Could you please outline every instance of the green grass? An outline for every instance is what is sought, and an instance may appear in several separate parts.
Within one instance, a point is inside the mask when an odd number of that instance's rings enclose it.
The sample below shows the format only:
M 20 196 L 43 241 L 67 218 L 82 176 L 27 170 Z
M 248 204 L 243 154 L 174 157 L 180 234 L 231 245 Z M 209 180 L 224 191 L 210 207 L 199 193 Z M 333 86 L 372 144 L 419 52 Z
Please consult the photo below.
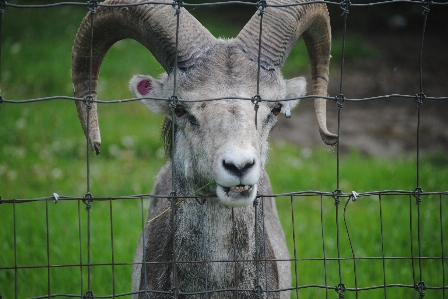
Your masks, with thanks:
M 341 203 L 336 207 L 334 198 L 326 196 L 294 196 L 292 200 L 289 196 L 277 197 L 277 203 L 283 228 L 289 239 L 288 244 L 291 256 L 294 256 L 294 248 L 299 261 L 293 265 L 293 273 L 297 267 L 298 285 L 327 285 L 334 287 L 339 284 L 339 268 L 336 260 L 327 261 L 326 271 L 322 260 L 312 260 L 324 258 L 322 246 L 325 246 L 326 258 L 338 258 L 337 229 L 339 227 L 340 257 L 348 260 L 341 261 L 341 271 L 344 284 L 349 288 L 355 288 L 355 283 L 353 255 L 348 236 L 351 238 L 355 258 L 369 258 L 356 261 L 356 281 L 358 288 L 363 288 L 383 285 L 383 270 L 386 274 L 386 283 L 413 285 L 413 275 L 412 262 L 408 259 L 398 259 L 402 257 L 410 257 L 412 248 L 414 256 L 418 256 L 418 206 L 413 196 L 382 195 L 361 197 L 347 203 L 347 198 L 341 198 Z M 294 190 L 317 190 L 331 192 L 336 189 L 336 176 L 335 153 L 322 150 L 301 149 L 286 143 L 275 144 L 268 166 L 275 193 L 290 192 Z M 380 190 L 414 190 L 416 185 L 415 158 L 400 158 L 364 157 L 355 151 L 343 156 L 340 163 L 340 187 L 342 191 L 348 193 L 355 191 L 359 193 Z M 447 196 L 430 195 L 423 196 L 420 205 L 421 241 L 421 251 L 423 256 L 434 257 L 442 257 L 441 234 L 441 227 L 446 231 L 448 224 L 446 217 L 440 218 L 440 203 L 446 203 Z M 448 186 L 448 174 L 442 165 L 446 165 L 446 156 L 438 152 L 422 159 L 421 176 L 421 185 L 425 191 L 439 191 L 446 190 Z M 441 274 L 443 273 L 441 259 L 430 259 L 423 262 L 422 270 L 426 285 L 443 285 Z M 411 298 L 414 292 L 412 288 L 391 287 L 387 289 L 387 298 Z M 300 298 L 325 298 L 326 294 L 324 289 L 314 288 L 304 288 L 298 292 Z M 383 288 L 378 290 L 360 291 L 357 298 L 384 298 Z M 438 299 L 442 294 L 435 291 L 428 291 L 429 297 Z M 414 261 L 416 280 L 419 281 L 418 263 Z M 379 258 L 383 256 L 396 258 L 387 259 L 383 268 L 382 260 L 373 258 Z M 294 206 L 294 231 L 293 231 L 291 207 Z M 442 240 L 444 248 L 448 245 L 446 238 Z M 355 298 L 355 294 L 350 294 L 348 298 Z M 336 226 L 336 214 L 339 219 Z M 295 242 L 291 241 L 295 234 Z
M 332 197 L 298 196 L 293 197 L 295 225 L 291 223 L 291 200 L 289 196 L 279 197 L 277 203 L 292 257 L 297 254 L 297 277 L 299 285 L 316 284 L 334 286 L 340 282 L 337 261 L 328 260 L 325 273 L 322 258 L 322 222 L 324 229 L 326 258 L 337 257 L 337 227 L 340 232 L 340 257 L 352 257 L 344 222 L 346 218 L 356 257 L 381 257 L 384 238 L 384 255 L 395 257 L 409 257 L 412 247 L 417 256 L 417 206 L 412 196 L 366 196 L 348 204 L 344 215 L 345 197 L 337 209 Z M 87 213 L 85 204 L 77 201 L 40 201 L 30 203 L 0 204 L 0 297 L 5 298 L 23 298 L 53 294 L 83 294 L 89 287 L 88 268 L 74 265 L 87 264 Z M 54 194 L 82 197 L 87 193 L 86 145 L 73 102 L 57 100 L 28 104 L 1 104 L 0 109 L 0 196 L 4 199 L 19 199 L 50 197 Z M 84 8 L 63 7 L 46 10 L 22 10 L 7 8 L 3 16 L 1 94 L 5 99 L 14 100 L 57 95 L 72 95 L 70 73 L 71 48 L 78 24 L 86 12 Z M 150 112 L 139 103 L 99 106 L 103 141 L 101 156 L 91 156 L 90 189 L 94 197 L 109 197 L 150 192 L 156 173 L 164 162 L 163 149 L 159 137 L 161 117 Z M 142 223 L 142 207 L 148 204 L 139 200 L 93 201 L 90 212 L 91 256 L 90 287 L 96 296 L 130 292 L 131 263 Z M 302 148 L 286 143 L 272 144 L 268 167 L 275 193 L 308 190 L 334 191 L 336 187 L 336 152 L 323 149 Z M 416 186 L 415 159 L 407 157 L 396 158 L 366 157 L 354 151 L 343 156 L 340 165 L 340 188 L 343 192 L 394 189 L 413 190 Z M 107 55 L 101 75 L 99 94 L 102 99 L 130 98 L 126 83 L 134 73 L 147 73 L 156 76 L 163 71 L 148 51 L 135 42 L 127 40 L 116 44 Z M 441 255 L 439 208 L 439 196 L 424 196 L 421 206 L 422 255 L 433 257 Z M 424 191 L 448 191 L 448 172 L 444 166 L 448 161 L 444 152 L 424 156 L 421 162 L 421 185 Z M 381 285 L 383 281 L 383 265 L 381 260 L 357 260 L 357 287 Z M 387 283 L 412 284 L 414 279 L 410 260 L 392 259 L 385 262 Z M 307 69 L 307 55 L 301 42 L 297 44 L 287 62 L 284 71 L 287 77 L 295 76 Z M 423 260 L 423 276 L 427 285 L 438 286 L 443 285 L 440 260 Z M 343 280 L 347 287 L 354 287 L 353 260 L 343 260 L 340 265 Z M 218 36 L 234 36 L 240 27 L 211 24 L 207 26 Z M 348 40 L 347 54 L 350 60 L 369 56 L 370 50 L 356 51 L 355 41 Z M 388 298 L 411 298 L 414 290 L 395 287 L 387 290 Z M 305 288 L 298 291 L 300 298 L 325 297 L 325 289 Z M 383 298 L 383 289 L 359 291 L 359 298 Z M 441 291 L 427 290 L 427 298 L 440 298 Z M 446 235 L 448 220 L 445 216 L 441 223 Z M 413 245 L 410 244 L 410 222 L 412 226 Z M 337 51 L 340 40 L 335 40 L 333 50 Z M 356 298 L 351 291 L 346 298 Z M 418 280 L 418 263 L 414 262 L 416 270 Z M 329 289 L 329 297 L 337 296 Z M 340 222 L 336 227 L 336 214 Z M 15 280 L 18 284 L 15 294 Z

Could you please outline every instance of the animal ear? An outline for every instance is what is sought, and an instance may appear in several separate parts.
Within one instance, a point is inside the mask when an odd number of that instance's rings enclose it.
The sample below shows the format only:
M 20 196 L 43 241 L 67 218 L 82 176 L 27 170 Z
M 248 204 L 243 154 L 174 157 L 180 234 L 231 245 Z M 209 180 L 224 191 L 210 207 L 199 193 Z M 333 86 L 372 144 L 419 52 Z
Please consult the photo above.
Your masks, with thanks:
M 155 98 L 164 98 L 163 91 L 164 84 L 162 80 L 158 80 L 148 75 L 134 75 L 130 81 L 129 86 L 130 91 L 134 94 L 135 97 L 142 98 L 141 102 L 149 109 L 155 113 L 161 113 L 168 114 L 170 111 L 168 101 L 158 100 Z
M 297 77 L 292 79 L 286 80 L 286 98 L 295 98 L 303 96 L 306 94 L 306 81 L 304 77 Z M 299 104 L 300 100 L 292 100 L 290 101 L 286 101 L 282 102 L 283 105 L 282 112 L 284 112 L 286 117 L 288 118 L 291 116 L 290 111 L 296 107 Z
M 303 77 L 297 77 L 292 79 L 286 80 L 286 97 L 289 98 L 293 98 L 300 97 L 306 94 L 306 79 Z

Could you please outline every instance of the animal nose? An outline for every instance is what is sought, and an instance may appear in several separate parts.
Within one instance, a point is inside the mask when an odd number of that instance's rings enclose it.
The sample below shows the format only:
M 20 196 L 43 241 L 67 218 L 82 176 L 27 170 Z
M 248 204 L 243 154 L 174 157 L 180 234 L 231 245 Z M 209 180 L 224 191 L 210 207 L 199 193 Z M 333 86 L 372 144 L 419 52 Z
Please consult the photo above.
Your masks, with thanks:
M 237 159 L 231 160 L 233 159 L 225 159 L 221 162 L 225 170 L 231 174 L 238 177 L 242 177 L 255 166 L 255 159 L 247 159 L 238 161 Z
M 227 187 L 231 187 L 241 185 L 252 185 L 257 184 L 260 177 L 261 163 L 256 151 L 251 145 L 243 147 L 241 145 L 227 144 L 227 146 L 221 148 L 213 165 L 213 172 L 217 184 Z

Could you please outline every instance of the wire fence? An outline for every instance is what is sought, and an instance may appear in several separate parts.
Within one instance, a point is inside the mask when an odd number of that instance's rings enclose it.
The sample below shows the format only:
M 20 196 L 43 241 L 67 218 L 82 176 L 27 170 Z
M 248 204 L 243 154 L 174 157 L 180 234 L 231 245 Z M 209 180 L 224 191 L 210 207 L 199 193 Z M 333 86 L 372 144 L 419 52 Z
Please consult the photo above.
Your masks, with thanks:
M 173 212 L 180 201 L 197 201 L 202 228 L 201 235 L 205 239 L 204 223 L 211 220 L 200 211 L 204 198 L 199 196 L 177 196 L 174 180 L 171 194 L 162 195 L 144 194 L 109 197 L 94 197 L 90 185 L 91 181 L 89 147 L 86 152 L 86 195 L 82 197 L 61 196 L 55 192 L 49 197 L 17 199 L 0 198 L 0 208 L 12 217 L 12 223 L 2 224 L 12 228 L 8 235 L 13 246 L 6 254 L 7 265 L 0 264 L 0 298 L 20 298 L 26 288 L 34 289 L 29 282 L 29 276 L 38 274 L 46 290 L 46 294 L 35 294 L 34 298 L 66 297 L 85 298 L 106 298 L 159 295 L 165 298 L 220 298 L 232 293 L 234 297 L 273 298 L 289 291 L 292 297 L 359 298 L 397 298 L 395 294 L 404 294 L 410 298 L 447 298 L 446 235 L 448 220 L 444 213 L 448 192 L 424 191 L 420 179 L 420 136 L 421 110 L 425 101 L 446 101 L 448 97 L 431 97 L 424 94 L 422 58 L 427 19 L 432 11 L 446 7 L 448 3 L 432 1 L 389 1 L 366 3 L 352 3 L 348 0 L 342 2 L 314 1 L 306 3 L 325 3 L 329 6 L 340 6 L 344 27 L 339 95 L 327 98 L 338 106 L 338 136 L 341 136 L 341 122 L 344 103 L 403 98 L 415 100 L 417 104 L 415 190 L 387 190 L 363 192 L 342 192 L 340 175 L 340 141 L 336 148 L 335 191 L 294 191 L 284 194 L 265 194 L 257 196 L 254 206 L 255 223 L 265 223 L 264 207 L 270 197 L 276 197 L 278 203 L 289 207 L 291 219 L 281 221 L 292 229 L 292 235 L 286 235 L 292 254 L 290 260 L 277 260 L 276 263 L 291 263 L 293 275 L 292 287 L 272 290 L 268 285 L 261 282 L 271 259 L 262 252 L 256 252 L 253 260 L 206 260 L 206 241 L 202 252 L 204 258 L 196 261 L 155 261 L 174 268 L 193 263 L 208 265 L 229 263 L 236 264 L 255 263 L 257 268 L 252 289 L 243 290 L 233 287 L 217 290 L 208 288 L 206 276 L 203 290 L 187 293 L 176 282 L 167 290 L 148 290 L 131 293 L 130 288 L 131 274 L 134 263 L 123 256 L 119 249 L 127 240 L 127 232 L 120 231 L 120 212 L 124 209 L 132 210 L 143 233 L 145 225 L 146 199 L 163 198 L 170 201 Z M 419 72 L 419 94 L 391 94 L 353 100 L 344 96 L 344 49 L 348 18 L 351 8 L 393 4 L 420 6 L 422 13 L 422 33 L 420 43 Z M 131 5 L 168 5 L 173 7 L 173 16 L 179 19 L 180 7 L 192 8 L 203 6 L 228 5 L 249 5 L 260 13 L 260 41 L 263 37 L 262 22 L 266 7 L 284 7 L 304 4 L 269 5 L 269 1 L 250 2 L 232 1 L 214 3 L 192 4 L 176 1 L 172 3 L 147 1 Z M 57 95 L 49 97 L 18 100 L 9 100 L 0 96 L 0 105 L 26 105 L 30 103 L 58 100 L 80 101 L 85 103 L 118 104 L 142 100 L 137 98 L 104 101 L 89 97 L 81 98 Z M 84 6 L 90 10 L 91 22 L 95 22 L 95 11 L 100 6 L 116 6 L 90 1 L 86 3 L 70 2 L 36 5 L 18 5 L 0 1 L 0 18 L 11 9 L 45 9 L 64 6 Z M 44 228 L 37 247 L 31 240 L 24 242 L 33 231 L 20 229 L 17 224 L 27 218 L 23 205 L 31 206 L 42 213 L 42 223 L 33 224 Z M 53 219 L 62 203 L 66 201 L 67 221 L 77 223 L 70 239 L 66 239 L 58 233 L 65 225 Z M 407 230 L 409 237 L 404 244 L 395 244 L 395 231 L 389 227 L 397 225 Z M 58 259 L 57 244 L 70 243 L 73 255 Z M 367 220 L 367 228 L 351 227 L 352 216 L 361 214 Z M 99 275 L 105 275 L 109 281 L 107 293 L 97 294 Z M 258 81 L 255 97 L 236 99 L 254 102 L 255 107 L 260 102 L 269 100 L 260 98 Z M 176 85 L 171 98 L 153 98 L 160 101 L 181 102 L 185 100 L 176 97 Z M 363 237 L 374 239 L 376 248 L 364 249 Z M 313 246 L 314 254 L 301 256 L 302 246 Z M 38 262 L 25 263 L 21 261 L 25 255 L 36 255 Z M 305 235 L 314 240 L 315 244 L 300 244 Z M 394 223 L 395 214 L 403 215 L 404 222 Z M 310 273 L 318 273 L 319 280 L 309 280 Z M 211 98 L 199 101 L 216 101 L 234 98 Z M 309 206 L 312 215 L 304 215 L 302 209 Z M 306 100 L 316 97 L 312 95 L 298 98 Z M 394 215 L 384 215 L 386 211 L 395 210 Z M 92 212 L 94 203 L 100 208 Z M 57 281 L 59 275 L 65 282 Z M 259 243 L 255 248 L 264 248 Z

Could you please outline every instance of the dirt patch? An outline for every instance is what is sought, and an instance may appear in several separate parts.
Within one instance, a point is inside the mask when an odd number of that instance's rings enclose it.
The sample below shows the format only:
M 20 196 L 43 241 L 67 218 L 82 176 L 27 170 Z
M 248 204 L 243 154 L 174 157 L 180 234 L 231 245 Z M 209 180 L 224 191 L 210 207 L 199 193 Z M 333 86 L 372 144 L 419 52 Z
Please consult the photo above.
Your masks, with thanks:
M 418 121 L 418 112 L 416 99 L 392 97 L 387 99 L 370 101 L 344 102 L 340 112 L 341 118 L 340 134 L 341 138 L 341 149 L 345 151 L 354 148 L 366 154 L 395 155 L 414 152 L 416 148 L 416 140 Z M 377 57 L 367 61 L 359 61 L 345 66 L 343 78 L 342 92 L 347 99 L 360 99 L 377 96 L 394 94 L 415 95 L 420 93 L 420 76 L 419 59 L 421 35 L 414 33 L 397 32 L 393 33 L 370 36 L 367 41 L 378 53 Z M 442 38 L 442 34 L 427 35 L 425 37 L 422 60 L 423 64 L 423 93 L 429 97 L 448 97 L 448 39 Z M 420 111 L 420 147 L 423 151 L 448 150 L 448 100 L 425 100 Z M 282 117 L 272 134 L 273 140 L 286 139 L 299 145 L 309 147 L 324 146 L 318 133 L 312 101 L 304 100 L 289 120 Z M 340 94 L 340 65 L 333 64 L 331 69 L 329 93 L 332 97 Z M 338 109 L 335 102 L 327 101 L 327 123 L 331 132 L 337 133 Z

